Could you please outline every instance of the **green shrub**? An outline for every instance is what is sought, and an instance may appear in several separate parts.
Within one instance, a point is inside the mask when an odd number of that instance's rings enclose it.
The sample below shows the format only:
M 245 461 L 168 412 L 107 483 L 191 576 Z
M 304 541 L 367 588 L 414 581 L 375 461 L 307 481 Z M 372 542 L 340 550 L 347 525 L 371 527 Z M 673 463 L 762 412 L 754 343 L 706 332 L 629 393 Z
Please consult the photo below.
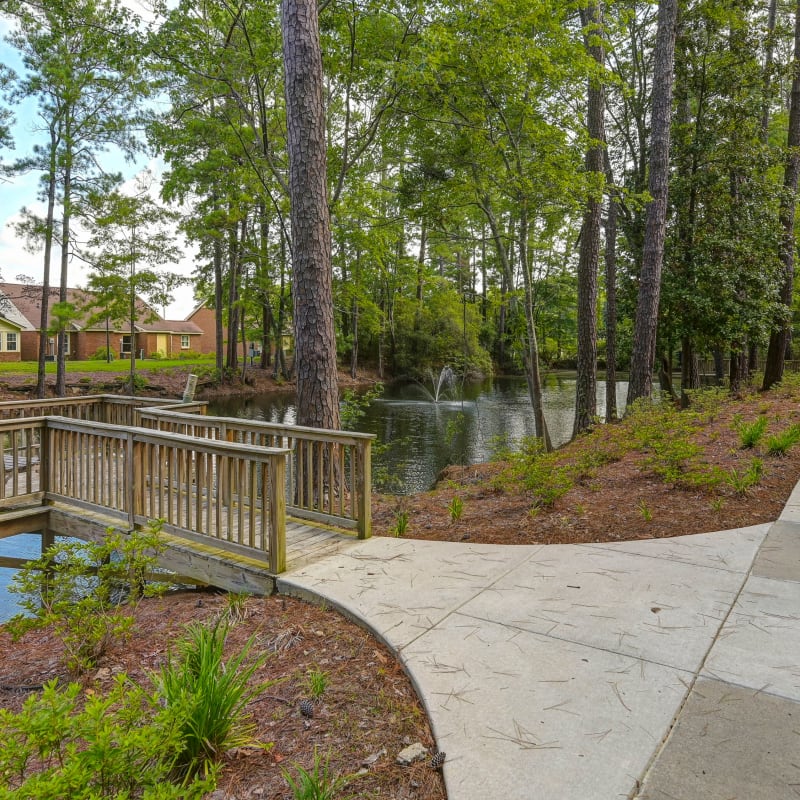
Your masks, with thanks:
M 105 347 L 100 347 L 90 356 L 89 360 L 96 361 L 113 361 L 116 357 L 113 350 Z
M 318 699 L 323 695 L 327 688 L 329 680 L 328 673 L 316 667 L 307 671 L 305 678 L 305 689 L 308 695 L 313 699 Z
M 111 691 L 106 696 L 91 692 L 84 698 L 81 686 L 75 682 L 60 688 L 55 680 L 45 685 L 41 693 L 29 696 L 19 714 L 0 709 L 0 796 L 9 800 L 29 800 L 33 798 L 68 798 L 72 800 L 96 800 L 100 798 L 143 798 L 147 800 L 193 800 L 214 789 L 215 777 L 213 770 L 203 779 L 194 778 L 177 785 L 170 781 L 174 755 L 180 748 L 180 730 L 172 711 L 153 703 L 153 698 L 124 675 L 118 675 Z
M 186 637 L 178 643 L 177 652 L 168 654 L 167 662 L 153 679 L 165 707 L 174 710 L 180 721 L 180 748 L 175 759 L 176 770 L 181 774 L 191 776 L 208 771 L 227 750 L 235 747 L 256 746 L 268 749 L 272 745 L 258 742 L 254 737 L 255 728 L 245 711 L 247 703 L 274 683 L 264 682 L 250 686 L 249 681 L 266 659 L 266 654 L 248 663 L 248 656 L 255 640 L 252 636 L 240 652 L 224 661 L 224 648 L 227 635 L 227 623 L 219 619 L 212 627 L 197 623 L 188 626 Z
M 14 576 L 9 591 L 20 596 L 19 603 L 26 613 L 15 616 L 6 624 L 15 640 L 29 630 L 50 627 L 63 644 L 65 665 L 72 674 L 80 674 L 93 667 L 114 641 L 128 636 L 133 622 L 127 607 L 147 594 L 153 594 L 163 590 L 164 584 L 148 583 L 146 577 L 155 567 L 161 546 L 158 536 L 162 523 L 156 520 L 141 532 L 122 534 L 109 529 L 101 543 L 69 541 L 56 542 L 39 559 L 27 563 Z

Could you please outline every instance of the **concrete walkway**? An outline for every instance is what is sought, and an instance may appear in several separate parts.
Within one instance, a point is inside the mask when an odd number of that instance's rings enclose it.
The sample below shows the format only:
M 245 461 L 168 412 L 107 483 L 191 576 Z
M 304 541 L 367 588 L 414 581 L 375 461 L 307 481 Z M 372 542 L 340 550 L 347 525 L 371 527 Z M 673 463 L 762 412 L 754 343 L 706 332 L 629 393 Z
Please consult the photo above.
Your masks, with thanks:
M 574 546 L 489 546 L 376 538 L 280 579 L 279 591 L 323 600 L 369 627 L 400 656 L 427 709 L 439 749 L 447 752 L 444 773 L 449 800 L 614 800 L 781 800 L 800 797 L 800 483 L 778 521 L 771 525 L 671 539 Z

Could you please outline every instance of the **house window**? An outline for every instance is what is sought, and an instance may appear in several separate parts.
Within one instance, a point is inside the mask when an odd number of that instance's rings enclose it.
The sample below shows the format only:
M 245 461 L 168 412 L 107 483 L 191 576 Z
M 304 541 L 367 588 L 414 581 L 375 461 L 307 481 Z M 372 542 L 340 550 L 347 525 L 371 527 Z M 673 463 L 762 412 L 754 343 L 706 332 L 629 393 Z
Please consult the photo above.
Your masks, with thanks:
M 181 335 L 181 349 L 189 349 L 190 345 L 190 339 L 189 335 Z
M 6 332 L 6 351 L 17 351 L 18 347 L 17 332 Z
M 70 351 L 70 334 L 65 332 L 63 334 L 63 347 L 65 355 L 69 355 Z
M 121 346 L 120 351 L 121 355 L 127 355 L 129 358 L 131 351 L 131 335 L 123 335 L 121 342 Z

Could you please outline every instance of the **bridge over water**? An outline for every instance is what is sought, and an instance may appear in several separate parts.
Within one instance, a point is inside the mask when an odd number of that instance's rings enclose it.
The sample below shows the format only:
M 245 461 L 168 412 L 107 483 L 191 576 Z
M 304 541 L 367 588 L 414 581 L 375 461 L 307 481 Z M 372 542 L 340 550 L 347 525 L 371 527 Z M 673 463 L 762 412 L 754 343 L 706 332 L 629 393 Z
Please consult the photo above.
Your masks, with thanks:
M 166 548 L 161 560 L 164 567 L 193 580 L 231 590 L 269 593 L 278 574 L 342 549 L 371 535 L 371 435 L 282 425 L 205 415 L 205 404 L 104 395 L 0 403 L 0 445 L 4 454 L 0 468 L 0 539 L 23 532 L 41 532 L 43 548 L 58 535 L 99 540 L 110 526 L 127 533 L 160 519 Z M 18 567 L 19 559 L 1 559 L 0 566 Z

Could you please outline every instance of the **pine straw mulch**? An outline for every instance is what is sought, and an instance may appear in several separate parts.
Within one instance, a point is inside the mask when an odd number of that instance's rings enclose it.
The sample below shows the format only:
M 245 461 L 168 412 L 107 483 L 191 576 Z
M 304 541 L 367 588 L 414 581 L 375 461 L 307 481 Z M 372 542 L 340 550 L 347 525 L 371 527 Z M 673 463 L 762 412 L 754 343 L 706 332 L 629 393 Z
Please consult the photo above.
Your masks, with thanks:
M 392 798 L 396 800 L 444 800 L 446 796 L 440 772 L 432 769 L 428 759 L 404 767 L 396 764 L 396 755 L 410 743 L 421 742 L 432 754 L 435 749 L 427 719 L 408 678 L 391 653 L 360 627 L 336 613 L 288 597 L 274 596 L 267 598 L 248 597 L 243 615 L 230 630 L 227 647 L 237 652 L 251 635 L 257 638 L 252 654 L 267 652 L 272 654 L 253 677 L 253 681 L 278 681 L 248 705 L 260 741 L 274 744 L 269 750 L 247 748 L 228 754 L 213 800 L 275 799 L 293 798 L 281 770 L 297 778 L 296 763 L 310 770 L 313 766 L 315 748 L 334 774 L 364 773 L 344 791 L 360 798 Z M 157 671 L 188 622 L 212 621 L 227 610 L 225 594 L 201 591 L 184 591 L 141 602 L 135 612 L 136 625 L 130 641 L 113 646 L 93 672 L 82 679 L 88 692 L 109 689 L 116 674 L 123 672 L 142 686 L 149 685 L 148 673 Z M 68 680 L 59 658 L 61 646 L 47 631 L 29 632 L 16 644 L 0 626 L 0 708 L 18 710 L 32 689 L 54 678 Z M 308 671 L 322 671 L 328 683 L 309 720 L 300 713 L 299 701 L 309 698 Z
M 715 464 L 725 476 L 744 473 L 755 457 L 763 460 L 763 474 L 759 483 L 741 495 L 724 479 L 714 488 L 689 488 L 661 479 L 645 461 L 653 454 L 647 449 L 629 449 L 618 459 L 590 470 L 550 507 L 537 506 L 532 492 L 510 479 L 508 462 L 447 467 L 432 491 L 407 497 L 379 496 L 373 504 L 374 532 L 391 537 L 400 510 L 409 514 L 405 538 L 500 544 L 535 544 L 605 542 L 666 537 L 725 530 L 776 520 L 800 476 L 800 444 L 783 456 L 770 456 L 766 452 L 766 439 L 800 421 L 800 387 L 787 380 L 785 386 L 766 393 L 753 392 L 735 399 L 720 397 L 710 402 L 705 421 L 691 439 L 703 450 L 689 469 L 705 469 Z M 611 426 L 602 425 L 557 452 L 558 465 L 571 464 L 595 452 L 619 450 L 619 442 L 630 442 L 630 419 Z M 761 415 L 768 417 L 767 431 L 755 449 L 742 449 L 736 421 L 752 422 Z M 448 507 L 456 495 L 464 504 L 459 520 L 453 522 Z

